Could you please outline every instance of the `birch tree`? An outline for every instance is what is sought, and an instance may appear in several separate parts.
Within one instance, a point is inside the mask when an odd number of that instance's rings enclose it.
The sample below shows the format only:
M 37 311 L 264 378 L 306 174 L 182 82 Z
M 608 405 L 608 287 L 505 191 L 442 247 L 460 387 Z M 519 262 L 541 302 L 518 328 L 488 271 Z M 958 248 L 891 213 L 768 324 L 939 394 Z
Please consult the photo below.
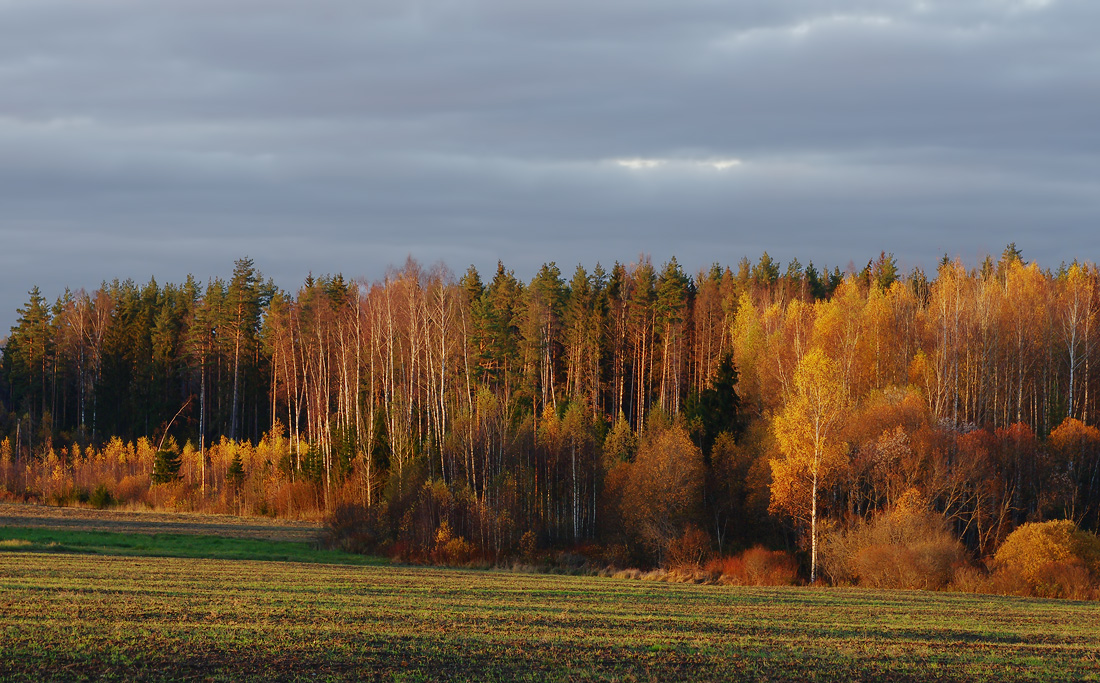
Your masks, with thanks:
M 840 367 L 820 349 L 815 347 L 802 358 L 795 372 L 793 393 L 785 406 L 773 422 L 773 429 L 781 455 L 771 461 L 773 477 L 772 490 L 772 510 L 785 512 L 799 519 L 809 518 L 811 542 L 811 583 L 816 580 L 818 545 L 817 531 L 819 514 L 818 493 L 823 484 L 843 463 L 844 445 L 837 436 L 847 405 L 846 392 Z

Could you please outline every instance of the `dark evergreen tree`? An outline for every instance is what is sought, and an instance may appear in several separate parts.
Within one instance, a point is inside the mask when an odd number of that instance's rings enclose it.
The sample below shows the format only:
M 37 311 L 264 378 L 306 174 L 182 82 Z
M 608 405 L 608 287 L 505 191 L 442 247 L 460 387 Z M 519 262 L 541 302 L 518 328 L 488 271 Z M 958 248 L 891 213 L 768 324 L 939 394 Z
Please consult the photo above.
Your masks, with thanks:
M 706 389 L 690 402 L 690 407 L 686 416 L 694 428 L 701 448 L 705 456 L 709 454 L 719 434 L 726 433 L 737 439 L 743 429 L 739 413 L 741 400 L 737 392 L 738 375 L 731 353 L 726 352 L 722 358 L 712 386 Z
M 180 454 L 170 450 L 161 449 L 157 451 L 154 460 L 151 479 L 154 484 L 164 484 L 169 483 L 178 479 L 182 462 Z
M 54 339 L 52 335 L 52 316 L 46 301 L 37 286 L 29 291 L 30 298 L 24 307 L 17 309 L 18 316 L 17 325 L 13 328 L 4 351 L 5 373 L 9 378 L 14 404 L 30 415 L 33 422 L 41 419 L 48 411 L 48 382 L 50 370 L 50 361 L 54 353 Z
M 237 494 L 244 480 L 245 472 L 243 462 L 238 451 L 234 456 L 226 470 L 226 481 L 235 495 Z
M 810 296 L 815 301 L 825 299 L 827 294 L 826 285 L 821 279 L 821 275 L 810 260 L 805 270 L 805 278 Z
M 898 278 L 898 272 L 896 259 L 892 253 L 888 254 L 883 251 L 880 255 L 870 266 L 870 280 L 882 291 L 887 291 Z

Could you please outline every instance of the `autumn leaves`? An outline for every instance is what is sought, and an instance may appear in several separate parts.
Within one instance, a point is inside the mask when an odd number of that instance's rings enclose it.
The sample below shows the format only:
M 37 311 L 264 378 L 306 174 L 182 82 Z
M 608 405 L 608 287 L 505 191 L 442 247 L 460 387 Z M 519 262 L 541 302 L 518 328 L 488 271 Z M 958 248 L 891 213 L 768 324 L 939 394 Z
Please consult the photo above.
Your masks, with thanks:
M 800 518 L 807 516 L 807 488 L 809 498 L 808 515 L 811 528 L 811 582 L 815 580 L 818 560 L 818 492 L 821 481 L 834 471 L 837 463 L 844 453 L 844 444 L 836 437 L 847 403 L 846 387 L 839 366 L 819 348 L 812 348 L 800 361 L 795 372 L 792 392 L 784 408 L 774 420 L 775 435 L 781 456 L 772 461 L 772 509 Z

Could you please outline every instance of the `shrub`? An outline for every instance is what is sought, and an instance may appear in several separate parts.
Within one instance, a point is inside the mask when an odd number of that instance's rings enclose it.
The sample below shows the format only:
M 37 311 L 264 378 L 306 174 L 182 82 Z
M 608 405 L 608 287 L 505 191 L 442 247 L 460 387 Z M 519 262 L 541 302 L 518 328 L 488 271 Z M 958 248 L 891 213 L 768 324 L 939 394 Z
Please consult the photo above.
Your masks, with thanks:
M 477 548 L 463 537 L 459 536 L 450 539 L 444 544 L 436 549 L 436 553 L 433 558 L 437 562 L 447 565 L 454 566 L 458 566 L 470 564 L 477 556 Z
M 335 548 L 354 553 L 367 554 L 378 552 L 386 537 L 385 515 L 381 514 L 378 509 L 354 504 L 342 504 L 335 507 L 325 520 L 326 527 L 325 542 L 328 547 Z
M 704 569 L 714 575 L 719 581 L 723 581 L 722 577 L 729 577 L 726 583 L 734 582 L 733 577 L 744 577 L 744 565 L 740 556 L 735 557 L 730 556 L 711 558 L 706 564 Z
M 929 569 L 922 564 L 921 559 L 930 558 L 934 562 L 944 554 L 934 552 L 929 555 L 918 554 L 916 550 L 908 546 L 893 544 L 877 544 L 862 548 L 850 562 L 861 586 L 879 588 L 903 588 L 910 589 L 932 587 L 940 587 L 943 583 L 944 572 Z
M 536 559 L 539 546 L 538 536 L 533 530 L 528 530 L 522 536 L 520 542 L 521 553 L 524 560 L 528 562 L 532 562 Z
M 1009 535 L 998 549 L 994 558 L 995 568 L 1013 568 L 1029 581 L 1037 581 L 1045 565 L 1052 563 L 1070 563 L 1078 561 L 1094 574 L 1100 567 L 1100 542 L 1095 535 L 1077 530 L 1075 524 L 1067 519 L 1040 523 L 1024 524 Z
M 847 530 L 827 535 L 822 543 L 823 567 L 834 583 L 857 582 L 862 585 L 880 588 L 923 589 L 941 589 L 951 582 L 957 568 L 965 564 L 966 553 L 961 544 L 948 530 L 941 516 L 913 503 L 911 498 L 892 511 L 875 516 L 870 522 L 860 522 Z
M 1048 563 L 1039 570 L 1034 587 L 1035 594 L 1040 597 L 1082 600 L 1094 597 L 1093 582 L 1090 574 L 1083 562 L 1077 561 Z
M 694 525 L 688 525 L 684 532 L 680 537 L 669 544 L 667 559 L 670 567 L 680 569 L 696 569 L 700 567 L 710 554 L 710 538 L 705 532 Z
M 322 503 L 319 487 L 311 481 L 289 481 L 281 484 L 275 492 L 273 497 L 272 504 L 275 514 L 282 517 L 316 518 L 319 513 L 319 507 Z
M 115 489 L 115 496 L 119 502 L 138 503 L 146 502 L 148 498 L 150 482 L 148 475 L 126 475 L 118 484 Z
M 1079 530 L 1071 520 L 1060 520 L 1048 522 L 1024 524 L 1009 535 L 998 549 L 993 561 L 994 570 L 993 585 L 997 591 L 1045 597 L 1081 598 L 1090 596 L 1095 582 L 1100 575 L 1100 540 L 1096 535 Z
M 790 554 L 780 551 L 771 551 L 759 546 L 744 551 L 741 558 L 744 569 L 745 585 L 768 586 L 791 585 L 797 583 L 797 563 Z
M 561 570 L 567 573 L 580 573 L 591 565 L 589 558 L 580 552 L 570 551 L 562 551 L 554 555 L 552 559 L 547 558 L 547 562 L 554 568 Z
M 1033 586 L 1016 569 L 1009 567 L 1002 567 L 989 575 L 985 583 L 985 591 L 996 594 L 1005 595 L 1031 596 L 1035 594 Z
M 190 509 L 192 502 L 190 489 L 185 482 L 177 479 L 169 482 L 158 487 L 158 490 L 154 492 L 154 504 L 161 508 L 171 510 L 185 510 Z
M 706 564 L 705 569 L 718 577 L 718 582 L 726 584 L 752 586 L 770 586 L 793 585 L 798 582 L 797 563 L 790 554 L 780 551 L 771 551 L 757 545 L 736 557 L 715 558 Z
M 978 593 L 985 592 L 988 588 L 987 578 L 982 569 L 968 565 L 956 567 L 951 585 L 951 589 L 963 592 L 972 593 Z
M 604 552 L 604 558 L 607 564 L 613 567 L 625 567 L 630 566 L 632 558 L 630 548 L 626 544 L 618 543 L 614 543 L 605 547 Z
M 114 501 L 110 491 L 105 484 L 100 483 L 89 496 L 88 502 L 93 508 L 102 509 L 108 508 L 112 506 Z
M 87 490 L 81 487 L 75 486 L 70 486 L 54 493 L 51 497 L 50 503 L 59 506 L 66 506 L 79 503 L 86 503 L 89 499 L 89 494 Z
M 453 536 L 448 522 L 443 521 L 437 529 L 434 548 L 431 554 L 431 560 L 437 564 L 452 565 L 466 565 L 472 562 L 477 556 L 477 547 L 461 536 Z

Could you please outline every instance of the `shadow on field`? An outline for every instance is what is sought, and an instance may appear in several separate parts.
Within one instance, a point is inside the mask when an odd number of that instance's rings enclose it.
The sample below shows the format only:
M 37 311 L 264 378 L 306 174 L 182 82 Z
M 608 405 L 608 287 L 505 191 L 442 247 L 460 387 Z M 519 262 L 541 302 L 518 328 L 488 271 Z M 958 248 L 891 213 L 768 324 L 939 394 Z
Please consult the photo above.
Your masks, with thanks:
M 928 671 L 911 674 L 888 669 L 875 662 L 826 662 L 797 651 L 756 651 L 716 658 L 707 652 L 685 650 L 671 645 L 666 648 L 583 647 L 575 644 L 546 642 L 533 647 L 529 642 L 493 644 L 457 642 L 444 638 L 371 638 L 356 642 L 341 640 L 327 644 L 284 646 L 270 652 L 263 648 L 223 649 L 208 647 L 168 647 L 150 654 L 149 650 L 95 650 L 78 653 L 22 653 L 0 664 L 0 676 L 5 680 L 479 680 L 748 681 L 855 680 L 908 681 L 962 680 L 945 672 L 943 677 Z

